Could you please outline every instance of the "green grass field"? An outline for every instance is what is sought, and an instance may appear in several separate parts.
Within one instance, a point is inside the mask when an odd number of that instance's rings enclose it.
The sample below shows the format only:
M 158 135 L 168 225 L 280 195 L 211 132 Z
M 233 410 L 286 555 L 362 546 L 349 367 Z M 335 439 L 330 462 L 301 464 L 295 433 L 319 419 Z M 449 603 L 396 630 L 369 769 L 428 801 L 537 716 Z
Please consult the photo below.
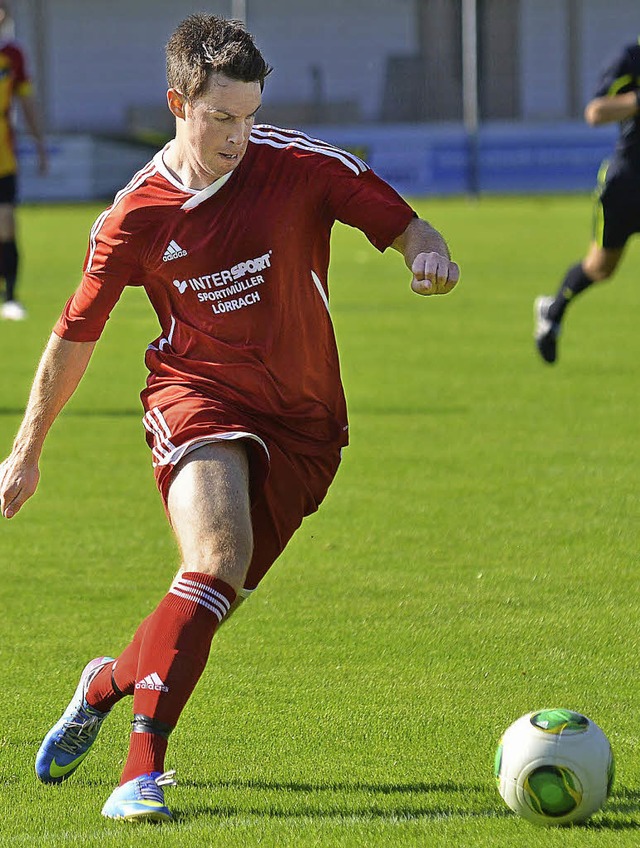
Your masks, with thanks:
M 82 385 L 48 437 L 39 492 L 14 520 L 0 524 L 0 846 L 435 846 L 540 848 L 638 845 L 640 816 L 638 517 L 639 485 L 640 254 L 633 244 L 614 284 L 589 293 L 571 309 L 556 368 L 538 362 L 531 337 L 533 296 L 556 289 L 564 269 L 584 252 L 589 235 L 590 199 L 580 197 L 420 201 L 417 208 L 446 234 L 464 277 L 458 289 L 446 298 L 422 299 L 409 292 L 409 277 L 396 253 L 379 257 L 362 236 L 339 226 L 334 237 L 332 303 L 351 415 L 352 441 L 333 489 L 318 514 L 309 518 L 257 593 L 216 637 L 210 663 L 172 739 L 167 766 L 177 769 L 180 786 L 166 792 L 177 822 L 164 828 L 107 822 L 99 809 L 117 782 L 127 747 L 130 703 L 117 705 L 88 760 L 71 780 L 56 788 L 37 784 L 32 763 L 42 737 L 66 705 L 88 658 L 122 650 L 139 622 L 161 600 L 178 561 L 153 481 L 137 398 L 144 379 L 142 352 L 158 330 L 142 293 L 129 291 L 114 312 Z M 546 831 L 512 816 L 496 793 L 492 772 L 494 749 L 503 729 L 522 713 L 546 706 L 564 706 L 587 713 L 607 731 L 617 756 L 616 789 L 607 807 L 585 826 Z M 55 319 L 78 280 L 87 237 L 97 206 L 21 209 L 22 296 L 31 318 L 25 324 L 0 323 L 0 452 L 6 456 L 21 415 L 37 359 Z

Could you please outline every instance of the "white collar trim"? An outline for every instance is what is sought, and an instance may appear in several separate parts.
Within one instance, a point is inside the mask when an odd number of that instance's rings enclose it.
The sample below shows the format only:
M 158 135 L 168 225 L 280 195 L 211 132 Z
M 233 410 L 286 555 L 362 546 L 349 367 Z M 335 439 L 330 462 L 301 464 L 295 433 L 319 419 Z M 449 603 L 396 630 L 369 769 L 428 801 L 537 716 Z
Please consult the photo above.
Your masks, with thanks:
M 163 155 L 169 146 L 170 142 L 165 147 L 156 153 L 153 159 L 155 165 L 159 173 L 172 185 L 187 194 L 191 195 L 181 208 L 185 210 L 194 208 L 218 192 L 226 183 L 232 175 L 234 171 L 231 171 L 216 180 L 208 186 L 203 189 L 193 189 L 185 185 L 169 170 L 164 161 Z
M 191 209 L 197 206 L 215 194 L 223 187 L 233 174 L 233 171 L 230 172 L 224 175 L 205 188 L 197 191 L 180 207 L 185 210 Z

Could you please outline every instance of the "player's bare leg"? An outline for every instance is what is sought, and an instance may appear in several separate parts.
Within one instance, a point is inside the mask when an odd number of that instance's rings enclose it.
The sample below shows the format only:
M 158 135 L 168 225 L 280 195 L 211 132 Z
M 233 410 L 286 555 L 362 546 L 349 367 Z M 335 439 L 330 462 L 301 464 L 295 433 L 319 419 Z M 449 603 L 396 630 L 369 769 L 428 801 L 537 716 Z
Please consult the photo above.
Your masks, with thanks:
M 181 572 L 197 571 L 212 575 L 228 583 L 237 592 L 243 585 L 252 554 L 253 543 L 249 495 L 249 474 L 247 454 L 242 441 L 210 443 L 188 454 L 177 467 L 169 489 L 168 506 L 172 524 L 182 555 Z
M 563 318 L 568 305 L 573 299 L 595 283 L 605 281 L 613 275 L 624 253 L 624 248 L 611 249 L 601 247 L 598 243 L 593 242 L 584 260 L 568 269 L 556 296 L 541 296 L 536 299 L 534 306 L 535 330 L 534 334 L 537 347 L 542 359 L 551 364 L 557 360 L 557 344 Z
M 237 520 L 226 516 L 216 518 L 213 509 L 208 510 L 206 525 L 192 528 L 192 513 L 186 505 L 193 497 L 199 502 L 203 489 L 210 491 L 206 477 L 211 474 L 218 474 L 220 443 L 213 443 L 213 451 L 208 451 L 203 447 L 204 454 L 199 458 L 191 454 L 186 457 L 179 483 L 175 475 L 169 494 L 169 507 L 175 532 L 183 554 L 182 564 L 171 586 L 177 585 L 185 571 L 196 570 L 191 563 L 208 561 L 215 567 L 222 557 L 211 548 L 218 543 L 214 541 L 212 531 L 214 527 L 224 526 L 233 533 L 237 547 L 242 539 L 245 549 L 243 555 L 237 548 L 235 556 L 240 557 L 235 566 L 237 572 L 235 576 L 227 575 L 227 582 L 235 588 L 237 595 L 222 623 L 224 623 L 249 595 L 250 591 L 243 589 L 243 583 L 251 557 L 253 545 L 250 510 L 247 494 L 249 489 L 248 468 L 245 467 L 239 478 L 234 482 L 225 475 L 225 485 L 238 487 L 238 498 L 232 499 L 236 505 L 244 504 L 241 526 L 232 527 L 232 523 Z M 187 556 L 179 535 L 176 519 L 178 513 L 183 513 L 184 525 L 179 532 L 186 535 Z M 190 457 L 200 463 L 205 462 L 207 467 L 186 465 Z M 208 457 L 207 453 L 214 453 L 214 462 Z M 221 443 L 233 447 L 239 443 Z M 185 485 L 189 490 L 188 495 L 183 492 Z M 229 562 L 225 567 L 230 568 Z
M 595 282 L 602 282 L 612 277 L 618 266 L 624 253 L 624 248 L 612 249 L 603 247 L 593 242 L 582 264 L 583 269 L 588 278 Z
M 0 203 L 0 241 L 7 241 L 16 237 L 15 210 L 14 204 L 6 203 Z

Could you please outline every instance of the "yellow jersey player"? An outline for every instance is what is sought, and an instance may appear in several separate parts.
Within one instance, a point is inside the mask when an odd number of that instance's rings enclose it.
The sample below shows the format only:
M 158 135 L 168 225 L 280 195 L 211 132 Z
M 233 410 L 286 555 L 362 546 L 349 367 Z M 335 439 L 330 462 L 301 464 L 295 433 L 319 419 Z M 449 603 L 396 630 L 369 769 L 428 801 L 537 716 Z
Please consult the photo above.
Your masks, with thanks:
M 24 308 L 16 299 L 16 285 L 18 270 L 18 252 L 16 240 L 15 209 L 17 198 L 17 180 L 18 164 L 15 147 L 14 129 L 12 123 L 12 107 L 15 99 L 20 103 L 26 124 L 33 135 L 37 146 L 40 173 L 45 174 L 47 167 L 47 156 L 32 90 L 32 84 L 27 72 L 24 52 L 12 37 L 13 25 L 8 4 L 0 0 L 0 275 L 4 280 L 4 302 L 0 310 L 0 317 L 9 320 L 22 320 L 27 316 Z

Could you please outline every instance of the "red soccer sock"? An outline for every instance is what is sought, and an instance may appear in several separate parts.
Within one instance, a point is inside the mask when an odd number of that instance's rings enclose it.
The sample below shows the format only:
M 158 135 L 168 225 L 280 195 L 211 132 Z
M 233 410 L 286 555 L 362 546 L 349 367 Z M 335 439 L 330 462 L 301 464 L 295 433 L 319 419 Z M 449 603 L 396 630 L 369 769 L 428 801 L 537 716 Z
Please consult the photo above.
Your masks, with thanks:
M 214 632 L 227 613 L 236 596 L 232 587 L 217 578 L 198 572 L 184 572 L 149 618 L 141 643 L 134 693 L 133 710 L 135 717 L 128 758 L 121 777 L 121 784 L 138 776 L 153 771 L 163 771 L 168 733 L 147 732 L 141 729 L 150 722 L 165 731 L 170 731 L 176 724 L 206 665 Z
M 132 732 L 130 736 L 129 750 L 126 764 L 120 780 L 120 785 L 140 775 L 154 772 L 164 772 L 164 763 L 168 742 L 167 737 L 152 733 Z
M 95 675 L 87 690 L 86 699 L 90 706 L 102 712 L 106 712 L 125 696 L 133 695 L 141 645 L 151 616 L 148 616 L 138 627 L 131 642 L 113 663 L 105 666 Z

